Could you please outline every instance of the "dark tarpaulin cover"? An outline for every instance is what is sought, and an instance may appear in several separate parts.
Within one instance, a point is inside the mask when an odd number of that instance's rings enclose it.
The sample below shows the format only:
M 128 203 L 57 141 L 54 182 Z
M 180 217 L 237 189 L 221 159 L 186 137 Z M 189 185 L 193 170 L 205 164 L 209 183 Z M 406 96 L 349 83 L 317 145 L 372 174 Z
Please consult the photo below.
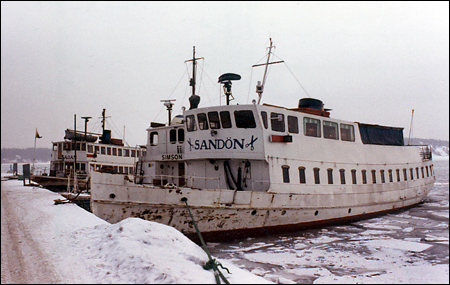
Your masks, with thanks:
M 395 145 L 402 146 L 404 145 L 403 128 L 391 127 L 376 125 L 358 123 L 361 137 L 363 143 L 366 144 L 389 145 Z

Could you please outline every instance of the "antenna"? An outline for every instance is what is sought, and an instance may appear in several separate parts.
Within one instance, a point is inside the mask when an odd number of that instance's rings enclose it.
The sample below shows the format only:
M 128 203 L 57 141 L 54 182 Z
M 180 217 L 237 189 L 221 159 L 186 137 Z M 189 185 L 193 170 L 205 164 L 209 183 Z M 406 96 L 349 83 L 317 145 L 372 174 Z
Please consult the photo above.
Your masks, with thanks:
M 237 74 L 231 73 L 225 73 L 220 76 L 218 82 L 223 84 L 224 92 L 227 98 L 226 101 L 227 105 L 229 105 L 230 100 L 230 96 L 232 97 L 231 101 L 232 100 L 235 98 L 232 96 L 231 89 L 232 84 L 231 81 L 234 80 L 240 80 L 241 78 L 241 76 Z
M 164 102 L 164 107 L 165 105 L 168 111 L 168 120 L 169 118 L 168 124 L 170 127 L 171 123 L 171 114 L 172 108 L 174 104 L 173 102 L 172 104 L 172 101 L 176 101 L 176 99 L 170 99 L 166 100 L 162 100 L 159 102 Z
M 257 93 L 259 98 L 258 100 L 258 104 L 260 104 L 261 99 L 264 88 L 264 84 L 265 84 L 268 66 L 269 64 L 273 64 L 285 62 L 283 61 L 273 62 L 269 62 L 270 60 L 271 49 L 276 47 L 272 45 L 272 40 L 270 37 L 270 44 L 269 51 L 267 57 L 267 62 L 263 64 L 259 64 L 251 66 L 254 67 L 265 65 L 265 69 L 262 84 L 259 80 L 256 89 L 256 93 Z

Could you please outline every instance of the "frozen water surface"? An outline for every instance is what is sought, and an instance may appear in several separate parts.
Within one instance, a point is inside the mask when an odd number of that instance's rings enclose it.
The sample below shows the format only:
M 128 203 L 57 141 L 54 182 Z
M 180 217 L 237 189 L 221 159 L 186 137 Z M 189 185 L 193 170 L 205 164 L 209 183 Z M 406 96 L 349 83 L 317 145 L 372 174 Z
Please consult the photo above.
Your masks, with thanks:
M 448 283 L 449 273 L 449 171 L 448 160 L 436 160 L 434 164 L 436 175 L 436 183 L 424 203 L 404 211 L 344 225 L 301 231 L 293 233 L 240 240 L 227 243 L 208 244 L 212 254 L 222 259 L 228 259 L 257 275 L 269 280 L 283 284 L 298 283 L 390 283 Z

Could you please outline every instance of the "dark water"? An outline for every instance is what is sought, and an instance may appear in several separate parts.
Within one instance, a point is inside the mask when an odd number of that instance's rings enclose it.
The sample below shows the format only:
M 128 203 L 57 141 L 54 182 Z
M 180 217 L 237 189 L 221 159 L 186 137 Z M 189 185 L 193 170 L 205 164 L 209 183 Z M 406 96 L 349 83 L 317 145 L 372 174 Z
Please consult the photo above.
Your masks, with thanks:
M 425 202 L 407 210 L 349 224 L 302 231 L 281 235 L 268 236 L 225 243 L 208 244 L 211 254 L 218 259 L 227 260 L 255 274 L 277 283 L 444 283 L 448 283 L 449 253 L 449 160 L 436 160 L 434 164 L 436 181 Z

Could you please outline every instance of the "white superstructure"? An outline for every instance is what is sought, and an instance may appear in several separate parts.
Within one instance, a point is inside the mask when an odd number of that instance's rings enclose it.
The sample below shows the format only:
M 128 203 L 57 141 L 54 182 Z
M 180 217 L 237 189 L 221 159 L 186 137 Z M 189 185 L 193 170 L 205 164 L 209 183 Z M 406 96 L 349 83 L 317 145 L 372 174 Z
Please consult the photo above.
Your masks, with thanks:
M 340 120 L 331 118 L 320 100 L 306 98 L 300 100 L 298 107 L 288 108 L 264 104 L 230 105 L 200 108 L 193 104 L 190 110 L 185 110 L 181 118 L 168 125 L 154 124 L 147 129 L 147 154 L 137 165 L 139 175 L 134 183 L 122 175 L 98 173 L 92 174 L 91 205 L 93 213 L 110 222 L 117 222 L 128 217 L 139 217 L 173 226 L 189 236 L 195 238 L 195 230 L 182 198 L 186 198 L 200 230 L 207 240 L 223 239 L 289 230 L 335 222 L 354 220 L 418 204 L 424 200 L 435 180 L 430 148 L 426 146 L 404 146 L 402 129 Z

